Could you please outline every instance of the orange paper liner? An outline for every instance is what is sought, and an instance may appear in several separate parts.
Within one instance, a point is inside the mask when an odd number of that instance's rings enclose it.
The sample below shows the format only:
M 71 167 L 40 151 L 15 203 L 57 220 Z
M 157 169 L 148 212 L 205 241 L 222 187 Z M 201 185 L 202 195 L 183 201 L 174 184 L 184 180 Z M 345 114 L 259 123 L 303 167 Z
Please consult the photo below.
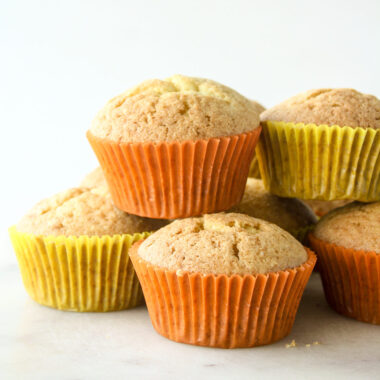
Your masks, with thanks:
M 311 246 L 318 255 L 318 266 L 321 276 L 324 290 L 327 301 L 334 310 L 341 314 L 367 323 L 380 324 L 380 255 L 373 252 L 360 251 L 346 248 L 325 242 L 310 234 L 309 238 Z
M 243 196 L 251 160 L 261 131 L 261 126 L 251 132 L 225 137 L 202 140 L 178 142 L 146 143 L 118 143 L 96 137 L 88 132 L 87 137 L 97 157 L 105 175 L 113 200 L 117 207 L 129 213 L 152 218 L 163 218 L 170 219 L 187 217 L 226 210 L 239 202 Z
M 316 261 L 316 256 L 308 249 L 308 261 L 296 268 L 267 274 L 254 275 L 219 275 L 182 272 L 178 275 L 175 271 L 167 270 L 149 264 L 137 255 L 137 250 L 140 244 L 136 243 L 131 249 L 130 255 L 141 284 L 152 323 L 157 332 L 167 338 L 177 342 L 204 346 L 224 348 L 250 347 L 268 344 L 283 338 L 289 334 L 293 325 L 300 300 Z

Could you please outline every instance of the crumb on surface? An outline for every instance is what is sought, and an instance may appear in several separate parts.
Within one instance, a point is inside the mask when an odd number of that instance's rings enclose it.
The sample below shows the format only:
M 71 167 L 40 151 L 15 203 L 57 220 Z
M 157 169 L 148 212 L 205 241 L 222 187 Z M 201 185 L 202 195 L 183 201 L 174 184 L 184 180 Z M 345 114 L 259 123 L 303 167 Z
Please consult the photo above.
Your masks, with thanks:
M 291 348 L 296 347 L 296 343 L 294 339 L 293 339 L 290 344 L 286 344 L 285 347 L 287 348 Z

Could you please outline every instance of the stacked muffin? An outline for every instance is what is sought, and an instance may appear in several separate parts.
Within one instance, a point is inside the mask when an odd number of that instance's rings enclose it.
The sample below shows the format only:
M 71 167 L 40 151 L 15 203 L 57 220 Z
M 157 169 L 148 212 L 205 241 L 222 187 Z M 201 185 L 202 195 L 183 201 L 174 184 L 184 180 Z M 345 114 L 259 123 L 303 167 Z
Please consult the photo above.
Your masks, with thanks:
M 288 233 L 275 225 L 243 214 L 221 213 L 178 220 L 161 229 L 140 244 L 134 245 L 131 251 L 131 257 L 140 280 L 153 325 L 159 333 L 174 341 L 206 346 L 226 348 L 239 347 L 249 347 L 271 343 L 289 334 L 293 324 L 303 290 L 315 264 L 315 255 L 304 247 Z
M 143 302 L 142 292 L 128 253 L 129 249 L 134 242 L 147 237 L 150 232 L 164 226 L 165 221 L 149 219 L 127 214 L 114 206 L 109 194 L 82 187 L 64 191 L 38 203 L 24 216 L 18 224 L 10 229 L 10 235 L 16 253 L 25 287 L 31 298 L 44 305 L 64 310 L 81 311 L 105 311 L 120 310 L 136 306 Z
M 373 96 L 363 94 L 351 89 L 319 89 L 300 94 L 262 113 L 261 117 L 263 132 L 257 148 L 257 153 L 261 174 L 265 185 L 271 192 L 280 196 L 297 197 L 307 200 L 322 218 L 310 236 L 311 247 L 316 251 L 320 259 L 319 266 L 326 297 L 330 305 L 338 312 L 362 321 L 380 324 L 380 218 L 379 207 L 380 193 L 380 100 Z
M 64 310 L 95 311 L 119 310 L 141 304 L 143 292 L 153 325 L 160 334 L 179 342 L 216 347 L 249 347 L 271 343 L 290 333 L 302 294 L 317 259 L 306 245 L 306 234 L 318 223 L 315 214 L 300 198 L 318 200 L 355 199 L 363 201 L 380 200 L 379 131 L 367 121 L 377 119 L 377 99 L 348 90 L 309 92 L 264 112 L 262 107 L 229 88 L 210 80 L 177 75 L 168 79 L 147 81 L 110 100 L 95 118 L 87 136 L 101 166 L 85 178 L 79 188 L 71 189 L 39 203 L 10 231 L 27 291 L 37 302 Z M 318 252 L 323 244 L 337 244 L 323 230 L 337 231 L 322 219 L 309 239 Z M 257 143 L 257 160 L 263 180 L 246 177 L 255 170 L 254 152 Z M 355 125 L 347 126 L 347 120 L 356 121 Z M 372 251 L 371 245 L 359 248 Z M 345 242 L 346 249 L 356 249 Z M 340 262 L 328 259 L 320 262 Z
M 253 103 L 233 90 L 213 81 L 176 75 L 166 80 L 149 80 L 109 101 L 96 117 L 87 135 L 101 165 L 116 206 L 132 214 L 154 218 L 180 218 L 225 210 L 239 202 L 243 194 L 251 159 L 261 130 L 258 112 Z

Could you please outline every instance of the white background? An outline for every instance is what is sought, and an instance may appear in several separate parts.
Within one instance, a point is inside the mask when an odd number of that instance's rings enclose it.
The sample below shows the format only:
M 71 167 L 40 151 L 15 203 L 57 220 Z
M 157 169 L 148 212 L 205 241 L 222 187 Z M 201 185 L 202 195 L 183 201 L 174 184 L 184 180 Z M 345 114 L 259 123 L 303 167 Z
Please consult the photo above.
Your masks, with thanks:
M 301 91 L 322 87 L 350 87 L 380 96 L 380 81 L 378 75 L 380 64 L 380 0 L 370 0 L 213 1 L 199 0 L 179 1 L 22 1 L 0 0 L 0 184 L 0 378 L 114 378 L 121 374 L 144 374 L 151 378 L 173 378 L 179 372 L 185 378 L 199 377 L 199 370 L 210 379 L 224 374 L 232 378 L 239 373 L 239 378 L 306 378 L 375 378 L 379 373 L 379 327 L 353 321 L 335 314 L 325 302 L 317 274 L 308 286 L 291 336 L 277 344 L 257 349 L 231 352 L 201 349 L 172 343 L 154 334 L 145 308 L 125 312 L 93 315 L 61 312 L 40 307 L 28 298 L 23 288 L 17 265 L 7 234 L 7 228 L 14 223 L 37 201 L 79 183 L 82 177 L 98 164 L 84 135 L 93 117 L 108 99 L 147 78 L 164 78 L 175 73 L 212 78 L 230 86 L 267 107 Z M 299 346 L 291 351 L 283 346 L 295 338 Z M 305 347 L 316 340 L 322 345 Z
M 0 122 L 1 130 L 0 149 L 1 177 L 0 231 L 4 230 L 19 219 L 35 202 L 78 183 L 84 174 L 98 164 L 85 137 L 85 133 L 98 109 L 111 97 L 147 78 L 164 78 L 175 73 L 212 78 L 230 86 L 267 107 L 301 91 L 321 87 L 350 87 L 380 96 L 380 81 L 378 75 L 380 64 L 380 0 L 260 1 L 212 1 L 202 0 L 180 1 L 10 1 L 0 0 L 0 55 Z

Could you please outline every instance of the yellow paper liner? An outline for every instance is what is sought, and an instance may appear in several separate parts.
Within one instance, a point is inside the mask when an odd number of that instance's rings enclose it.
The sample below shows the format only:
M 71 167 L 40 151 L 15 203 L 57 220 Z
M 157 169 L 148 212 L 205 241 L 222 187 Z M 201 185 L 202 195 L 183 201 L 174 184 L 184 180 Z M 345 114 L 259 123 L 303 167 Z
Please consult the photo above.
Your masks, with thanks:
M 380 200 L 380 130 L 334 126 L 307 124 L 298 124 L 269 121 L 262 123 L 263 131 L 256 152 L 262 177 L 266 188 L 274 194 L 285 197 L 298 197 L 304 199 L 318 199 L 322 200 L 345 199 L 351 199 L 367 202 Z
M 118 143 L 96 137 L 88 131 L 87 136 L 103 170 L 114 202 L 117 207 L 129 213 L 146 217 L 170 219 L 187 217 L 226 210 L 239 202 L 243 195 L 251 161 L 257 141 L 261 131 L 261 126 L 251 132 L 225 137 L 191 141 L 177 142 L 147 143 Z
M 143 297 L 141 288 L 128 253 L 131 246 L 134 242 L 147 237 L 149 233 L 128 235 L 100 236 L 81 236 L 77 237 L 51 236 L 45 237 L 20 232 L 14 227 L 10 227 L 9 233 L 18 261 L 24 285 L 31 298 L 40 304 L 62 310 L 103 312 L 131 308 L 143 303 Z
M 157 332 L 167 338 L 178 342 L 203 346 L 226 348 L 250 347 L 268 344 L 283 338 L 290 333 L 302 295 L 316 261 L 316 256 L 308 249 L 308 261 L 296 268 L 263 275 L 204 275 L 197 273 L 182 272 L 181 274 L 152 265 L 140 258 L 137 253 L 140 242 L 132 246 L 130 254 L 142 287 L 152 323 Z
M 373 252 L 360 251 L 346 248 L 325 242 L 310 234 L 309 238 L 312 248 L 317 252 L 320 273 L 326 298 L 330 306 L 339 313 L 358 320 L 364 322 L 375 324 L 380 324 L 380 255 Z
M 248 177 L 256 178 L 260 179 L 261 177 L 258 163 L 256 155 L 255 155 L 252 160 L 250 166 Z

